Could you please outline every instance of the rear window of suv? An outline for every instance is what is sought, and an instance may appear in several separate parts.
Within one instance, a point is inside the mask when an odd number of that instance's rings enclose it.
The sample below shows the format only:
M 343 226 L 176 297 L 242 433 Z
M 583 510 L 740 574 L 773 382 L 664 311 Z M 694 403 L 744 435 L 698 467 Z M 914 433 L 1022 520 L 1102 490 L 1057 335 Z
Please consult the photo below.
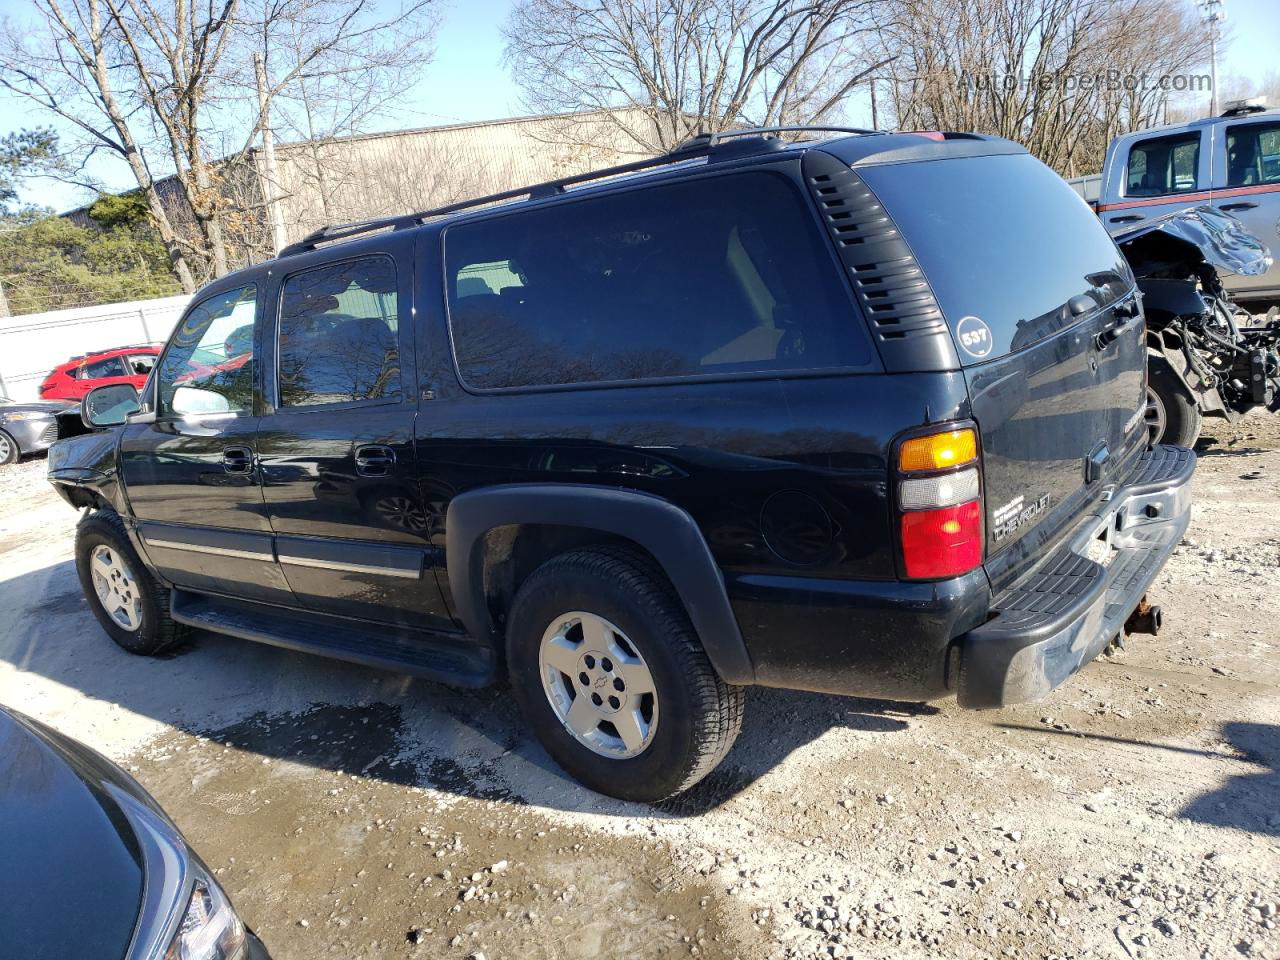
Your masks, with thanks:
M 447 299 L 456 358 L 462 378 L 471 387 L 486 389 L 643 380 L 672 377 L 766 373 L 867 365 L 872 349 L 834 260 L 800 192 L 782 175 L 755 172 L 707 178 L 584 199 L 450 227 L 445 235 Z
M 1101 308 L 1124 296 L 1132 284 L 1130 268 L 1095 214 L 1057 174 L 1030 155 L 1018 154 L 871 166 L 857 170 L 897 224 L 919 262 L 950 326 L 958 333 L 984 326 L 991 332 L 991 348 L 960 356 L 963 363 L 976 363 L 1016 351 L 1056 333 L 1078 320 L 1067 302 L 1081 294 Z

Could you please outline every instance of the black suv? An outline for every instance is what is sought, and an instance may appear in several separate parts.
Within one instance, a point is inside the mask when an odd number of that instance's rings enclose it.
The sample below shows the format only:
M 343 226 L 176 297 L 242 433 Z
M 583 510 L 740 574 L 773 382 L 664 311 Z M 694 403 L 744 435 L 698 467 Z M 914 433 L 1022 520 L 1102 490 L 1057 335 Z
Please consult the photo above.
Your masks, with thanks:
M 668 156 L 410 216 L 323 230 L 268 262 L 217 280 L 194 297 L 139 399 L 129 387 L 101 388 L 85 401 L 87 424 L 120 426 L 57 443 L 49 475 L 71 505 L 89 509 L 79 528 L 76 557 L 84 589 L 103 627 L 128 651 L 154 654 L 192 626 L 473 687 L 507 676 L 532 728 L 561 766 L 598 792 L 650 801 L 686 789 L 715 767 L 736 739 L 748 684 L 917 701 L 957 693 L 963 706 L 991 707 L 1045 695 L 1129 628 L 1159 623 L 1143 595 L 1189 522 L 1191 452 L 1146 444 L 1143 319 L 1128 266 L 1094 215 L 1060 178 L 1014 143 L 971 134 L 859 134 L 786 142 L 772 130 L 701 137 Z

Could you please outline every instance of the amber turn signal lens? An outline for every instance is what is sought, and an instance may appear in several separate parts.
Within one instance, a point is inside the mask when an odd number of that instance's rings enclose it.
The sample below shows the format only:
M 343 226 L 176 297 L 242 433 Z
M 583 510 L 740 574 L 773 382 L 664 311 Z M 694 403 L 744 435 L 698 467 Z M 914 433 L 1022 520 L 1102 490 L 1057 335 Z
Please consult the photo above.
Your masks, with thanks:
M 899 469 L 904 472 L 938 470 L 961 466 L 977 460 L 977 442 L 974 430 L 967 428 L 908 439 L 902 443 L 899 452 Z

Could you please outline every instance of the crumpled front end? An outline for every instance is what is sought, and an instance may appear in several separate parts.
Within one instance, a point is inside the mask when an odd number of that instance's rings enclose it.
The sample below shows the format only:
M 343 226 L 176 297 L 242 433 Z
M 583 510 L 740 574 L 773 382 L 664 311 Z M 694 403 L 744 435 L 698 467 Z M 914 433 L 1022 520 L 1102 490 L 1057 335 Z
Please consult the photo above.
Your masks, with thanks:
M 64 500 L 77 509 L 110 507 L 122 513 L 126 513 L 117 466 L 118 429 L 88 433 L 59 440 L 48 451 L 47 478 Z

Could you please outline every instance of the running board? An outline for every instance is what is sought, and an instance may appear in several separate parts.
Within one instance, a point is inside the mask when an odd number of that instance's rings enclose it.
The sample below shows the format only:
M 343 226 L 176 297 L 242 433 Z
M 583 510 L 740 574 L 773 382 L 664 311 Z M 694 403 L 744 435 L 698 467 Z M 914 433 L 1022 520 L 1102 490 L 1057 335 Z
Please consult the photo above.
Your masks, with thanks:
M 176 589 L 172 590 L 171 615 L 175 622 L 256 642 L 421 677 L 457 687 L 476 688 L 492 684 L 498 676 L 494 654 L 466 638 L 432 634 L 354 621 L 337 621 L 306 613 L 298 614 L 268 605 L 229 600 Z

